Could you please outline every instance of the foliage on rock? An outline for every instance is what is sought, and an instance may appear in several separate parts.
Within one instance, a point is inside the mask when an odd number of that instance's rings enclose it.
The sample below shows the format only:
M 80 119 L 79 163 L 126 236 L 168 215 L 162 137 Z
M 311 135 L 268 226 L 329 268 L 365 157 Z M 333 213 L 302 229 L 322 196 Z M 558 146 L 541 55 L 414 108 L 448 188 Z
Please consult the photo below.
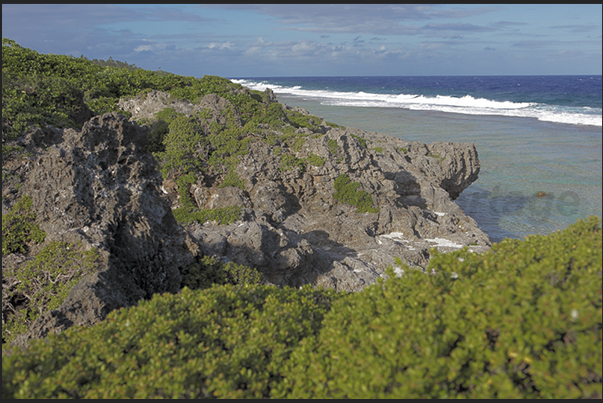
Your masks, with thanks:
M 29 249 L 29 245 L 36 243 L 40 243 L 45 239 L 46 234 L 35 221 L 35 214 L 31 211 L 32 201 L 30 196 L 25 195 L 13 206 L 10 213 L 2 215 L 2 255 L 4 256 L 10 253 L 26 253 Z
M 215 286 L 205 290 L 159 295 L 134 307 L 111 313 L 106 321 L 89 328 L 74 328 L 31 345 L 27 350 L 3 356 L 2 375 L 3 398 L 193 398 L 198 397 L 261 398 L 602 398 L 602 302 L 601 297 L 602 237 L 600 220 L 595 217 L 548 236 L 532 236 L 522 240 L 505 240 L 481 256 L 466 249 L 449 254 L 434 253 L 428 273 L 406 268 L 406 273 L 398 278 L 391 269 L 388 278 L 357 293 L 337 294 L 330 290 L 295 289 L 258 286 Z
M 18 334 L 24 332 L 42 312 L 54 310 L 62 303 L 72 287 L 77 284 L 81 277 L 93 270 L 98 256 L 95 248 L 83 252 L 79 245 L 54 241 L 45 246 L 35 257 L 23 266 L 13 266 L 3 269 L 3 309 L 2 343 L 8 343 Z
M 361 213 L 375 213 L 380 210 L 377 208 L 373 207 L 373 201 L 370 195 L 365 191 L 356 189 L 361 185 L 358 183 L 352 182 L 347 175 L 343 174 L 335 178 L 335 192 L 333 197 L 340 202 L 351 205 L 357 208 L 356 212 Z

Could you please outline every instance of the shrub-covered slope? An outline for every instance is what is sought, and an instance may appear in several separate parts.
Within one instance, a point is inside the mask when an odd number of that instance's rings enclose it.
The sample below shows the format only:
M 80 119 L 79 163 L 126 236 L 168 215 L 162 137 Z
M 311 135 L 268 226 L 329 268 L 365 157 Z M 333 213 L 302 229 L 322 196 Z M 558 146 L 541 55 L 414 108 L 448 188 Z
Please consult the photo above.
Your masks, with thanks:
M 2 358 L 2 398 L 35 398 L 152 397 L 185 398 L 202 397 L 347 398 L 602 398 L 602 301 L 601 297 L 602 237 L 600 219 L 593 217 L 548 236 L 532 236 L 522 240 L 505 240 L 481 255 L 464 250 L 447 254 L 436 253 L 430 264 L 431 274 L 410 270 L 399 278 L 389 271 L 391 277 L 356 293 L 335 293 L 331 290 L 294 289 L 259 286 L 216 286 L 207 290 L 158 295 L 138 306 L 113 312 L 98 326 L 73 328 Z

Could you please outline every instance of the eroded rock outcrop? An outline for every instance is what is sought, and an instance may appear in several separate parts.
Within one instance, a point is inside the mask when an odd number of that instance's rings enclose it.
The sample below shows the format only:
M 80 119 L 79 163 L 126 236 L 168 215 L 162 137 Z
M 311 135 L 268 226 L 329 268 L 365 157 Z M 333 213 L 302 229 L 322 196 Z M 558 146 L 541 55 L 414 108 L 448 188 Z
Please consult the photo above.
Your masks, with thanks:
M 163 292 L 178 292 L 182 283 L 181 275 L 200 255 L 213 255 L 222 260 L 252 266 L 262 272 L 267 282 L 278 286 L 298 286 L 308 284 L 355 292 L 383 277 L 388 266 L 396 266 L 397 258 L 417 270 L 426 268 L 431 247 L 448 252 L 466 246 L 479 253 L 491 246 L 487 237 L 453 200 L 478 177 L 480 166 L 475 145 L 452 143 L 421 144 L 362 130 L 330 126 L 326 121 L 317 122 L 313 131 L 301 127 L 296 132 L 306 138 L 288 153 L 293 164 L 284 164 L 280 141 L 249 141 L 249 148 L 230 169 L 244 185 L 240 187 L 224 186 L 215 176 L 208 181 L 201 172 L 190 188 L 191 198 L 201 210 L 237 206 L 242 207 L 241 219 L 226 226 L 211 221 L 180 226 L 175 220 L 171 209 L 180 206 L 178 186 L 173 178 L 162 178 L 155 157 L 145 149 L 149 128 L 132 122 L 137 119 L 150 119 L 167 106 L 190 116 L 202 110 L 210 122 L 226 123 L 225 110 L 240 128 L 244 123 L 231 102 L 216 95 L 207 95 L 198 103 L 171 99 L 167 94 L 153 91 L 140 98 L 120 100 L 120 106 L 133 114 L 131 120 L 114 113 L 95 117 L 84 124 L 81 131 L 41 128 L 24 137 L 20 144 L 35 155 L 25 165 L 12 169 L 25 179 L 19 194 L 30 194 L 37 222 L 48 235 L 44 242 L 63 241 L 98 250 L 101 256 L 93 273 L 82 278 L 58 309 L 42 314 L 16 344 L 79 324 L 91 324 L 103 319 L 110 310 L 135 305 L 138 300 Z M 344 175 L 374 202 L 368 212 L 358 212 L 356 207 L 336 199 L 336 179 Z M 6 264 L 25 265 L 28 259 L 9 257 Z M 282 105 L 282 109 L 307 114 L 304 110 Z M 273 94 L 268 94 L 267 102 L 276 102 Z M 3 214 L 9 210 L 3 199 Z
M 21 344 L 32 338 L 44 337 L 49 331 L 59 331 L 77 324 L 93 324 L 104 318 L 108 312 L 118 308 L 135 305 L 140 298 L 150 298 L 154 293 L 177 292 L 181 286 L 180 269 L 189 264 L 193 258 L 186 235 L 175 221 L 168 202 L 162 197 L 159 189 L 162 179 L 152 155 L 144 150 L 147 134 L 146 129 L 128 121 L 124 116 L 110 114 L 90 119 L 79 132 L 69 128 L 64 131 L 38 130 L 27 138 L 24 145 L 35 152 L 38 146 L 48 146 L 47 150 L 31 161 L 21 190 L 32 197 L 32 209 L 39 225 L 47 234 L 45 244 L 54 241 L 69 242 L 84 249 L 97 248 L 100 258 L 94 272 L 82 278 L 58 309 L 43 313 L 33 324 L 27 333 L 17 339 L 16 344 Z
M 321 167 L 306 163 L 305 168 L 293 167 L 283 171 L 279 158 L 268 144 L 256 142 L 236 167 L 237 176 L 245 180 L 245 189 L 196 187 L 195 196 L 200 208 L 214 208 L 237 204 L 245 208 L 245 215 L 240 222 L 224 226 L 211 223 L 189 225 L 188 232 L 205 252 L 259 269 L 272 284 L 298 286 L 308 283 L 354 292 L 376 281 L 398 257 L 412 267 L 423 268 L 428 264 L 430 247 L 448 251 L 467 246 L 478 252 L 488 249 L 490 245 L 487 235 L 480 230 L 474 220 L 464 214 L 453 200 L 476 179 L 479 171 L 479 161 L 474 144 L 437 143 L 428 145 L 408 142 L 383 135 L 352 129 L 330 129 L 324 136 L 308 139 L 297 154 L 299 160 L 314 154 L 325 160 Z M 355 207 L 340 203 L 334 198 L 336 178 L 343 173 L 370 195 L 379 212 L 357 213 Z M 365 139 L 368 146 L 362 146 L 357 137 Z M 333 142 L 337 143 L 337 150 L 333 153 Z
M 235 173 L 245 184 L 243 188 L 223 187 L 218 182 L 199 179 L 190 189 L 199 209 L 213 209 L 237 205 L 243 208 L 244 214 L 239 222 L 224 226 L 210 222 L 187 226 L 187 231 L 204 253 L 258 268 L 271 284 L 297 286 L 308 283 L 343 290 L 356 291 L 375 281 L 399 258 L 411 267 L 426 268 L 431 247 L 447 252 L 466 246 L 477 252 L 489 249 L 490 241 L 471 218 L 464 214 L 454 201 L 478 176 L 480 168 L 476 145 L 446 142 L 427 144 L 406 141 L 386 135 L 350 128 L 332 127 L 323 120 L 314 131 L 302 127 L 296 132 L 307 136 L 303 144 L 292 155 L 306 164 L 287 167 L 283 165 L 279 144 L 254 141 L 234 169 Z M 204 109 L 211 110 L 214 121 L 228 106 L 227 101 L 215 95 L 207 96 L 197 105 L 171 99 L 161 92 L 153 92 L 144 97 L 120 101 L 123 108 L 151 119 L 153 114 L 168 106 L 189 115 Z M 340 203 L 335 198 L 335 179 L 340 175 L 345 175 L 371 196 L 378 213 L 357 213 L 355 207 Z M 163 185 L 175 207 L 180 206 L 177 188 L 169 180 Z M 301 108 L 282 105 L 283 109 L 310 115 Z M 310 156 L 324 162 L 312 165 Z

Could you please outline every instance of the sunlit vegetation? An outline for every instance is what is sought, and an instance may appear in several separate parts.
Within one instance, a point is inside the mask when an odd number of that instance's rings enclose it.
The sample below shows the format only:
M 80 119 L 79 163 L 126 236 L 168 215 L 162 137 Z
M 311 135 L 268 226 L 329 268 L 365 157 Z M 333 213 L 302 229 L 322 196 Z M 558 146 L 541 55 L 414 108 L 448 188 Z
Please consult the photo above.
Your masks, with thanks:
M 465 249 L 449 254 L 434 253 L 427 273 L 405 267 L 405 273 L 398 278 L 390 268 L 387 278 L 356 293 L 336 293 L 331 290 L 280 288 L 258 285 L 259 276 L 238 266 L 223 267 L 221 272 L 202 270 L 217 263 L 208 257 L 186 277 L 188 286 L 180 293 L 159 295 L 134 307 L 111 312 L 106 320 L 92 327 L 75 327 L 2 358 L 2 398 L 396 398 L 567 398 L 602 398 L 601 231 L 599 219 L 595 217 L 548 236 L 533 236 L 523 240 L 505 240 L 480 256 Z

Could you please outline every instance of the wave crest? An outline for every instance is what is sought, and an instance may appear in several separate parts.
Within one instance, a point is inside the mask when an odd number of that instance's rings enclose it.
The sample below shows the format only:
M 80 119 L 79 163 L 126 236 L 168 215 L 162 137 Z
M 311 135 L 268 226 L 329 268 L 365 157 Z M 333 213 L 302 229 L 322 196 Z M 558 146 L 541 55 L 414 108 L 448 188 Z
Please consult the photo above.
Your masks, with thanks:
M 245 86 L 251 89 L 263 91 L 268 88 L 277 93 L 298 96 L 309 99 L 315 99 L 320 101 L 324 104 L 339 106 L 400 108 L 412 110 L 422 110 L 475 115 L 493 115 L 515 117 L 535 118 L 542 121 L 579 125 L 603 126 L 603 121 L 600 109 L 585 107 L 567 107 L 526 102 L 499 101 L 482 98 L 476 98 L 470 95 L 459 97 L 445 95 L 427 96 L 419 94 L 382 94 L 362 92 L 348 92 L 324 90 L 306 90 L 298 86 L 288 87 L 244 79 L 233 79 L 232 81 Z

